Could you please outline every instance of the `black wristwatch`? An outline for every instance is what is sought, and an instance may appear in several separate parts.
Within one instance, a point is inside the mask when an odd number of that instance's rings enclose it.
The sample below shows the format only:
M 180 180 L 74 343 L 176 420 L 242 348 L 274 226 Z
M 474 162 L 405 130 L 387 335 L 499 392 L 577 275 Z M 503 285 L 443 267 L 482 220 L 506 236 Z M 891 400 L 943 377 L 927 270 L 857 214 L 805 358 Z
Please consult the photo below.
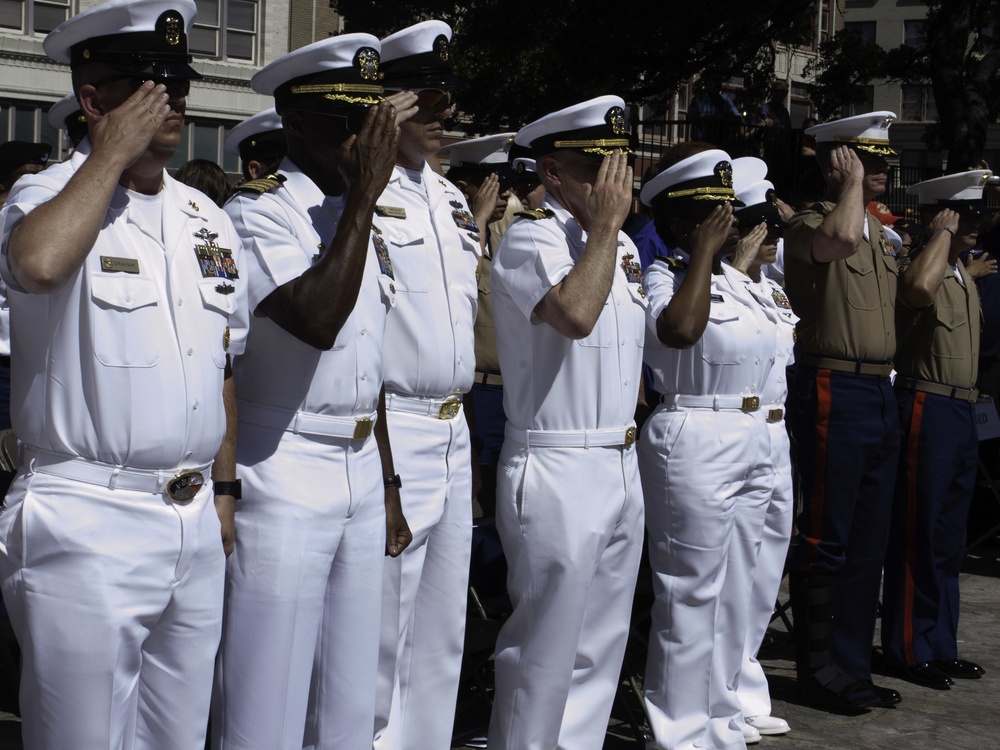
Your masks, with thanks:
M 393 487 L 398 488 L 402 488 L 402 482 L 400 477 L 397 473 L 392 475 L 388 475 L 384 477 L 384 487 L 387 488 Z
M 233 481 L 213 481 L 214 491 L 214 495 L 229 495 L 240 501 L 242 497 L 242 479 L 237 479 Z

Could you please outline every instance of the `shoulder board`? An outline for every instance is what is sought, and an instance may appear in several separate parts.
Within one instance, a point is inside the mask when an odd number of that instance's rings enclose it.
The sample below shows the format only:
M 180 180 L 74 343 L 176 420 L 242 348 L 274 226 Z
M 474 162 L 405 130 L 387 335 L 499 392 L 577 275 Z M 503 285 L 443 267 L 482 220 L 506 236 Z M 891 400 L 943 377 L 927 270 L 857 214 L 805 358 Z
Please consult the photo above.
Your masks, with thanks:
M 678 258 L 671 256 L 666 256 L 658 255 L 655 259 L 664 261 L 668 266 L 674 270 L 682 271 L 687 269 L 688 265 L 686 262 Z
M 284 175 L 277 173 L 273 173 L 266 176 L 245 182 L 236 187 L 234 191 L 253 192 L 260 194 L 271 191 L 279 187 L 286 179 Z
M 551 210 L 546 208 L 537 208 L 539 209 L 520 211 L 515 213 L 515 217 L 521 217 L 533 220 L 538 220 L 555 217 L 555 213 Z

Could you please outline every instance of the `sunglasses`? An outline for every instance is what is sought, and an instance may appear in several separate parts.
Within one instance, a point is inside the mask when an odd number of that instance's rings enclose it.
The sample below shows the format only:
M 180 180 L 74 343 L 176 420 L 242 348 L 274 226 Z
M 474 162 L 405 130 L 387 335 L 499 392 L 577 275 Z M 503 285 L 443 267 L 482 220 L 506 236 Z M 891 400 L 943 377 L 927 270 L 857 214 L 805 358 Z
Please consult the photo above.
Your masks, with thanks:
M 413 93 L 417 95 L 417 101 L 419 105 L 433 109 L 444 108 L 455 104 L 452 92 L 439 89 L 426 88 L 413 90 Z
M 191 83 L 189 79 L 148 75 L 119 74 L 102 79 L 92 85 L 99 87 L 123 80 L 128 81 L 130 89 L 134 94 L 146 81 L 152 81 L 155 85 L 163 84 L 170 98 L 181 98 L 189 96 Z
M 782 237 L 786 228 L 786 223 L 758 216 L 753 218 L 745 219 L 738 217 L 738 229 L 742 232 L 748 232 L 760 224 L 764 222 L 767 226 L 767 232 L 769 236 Z

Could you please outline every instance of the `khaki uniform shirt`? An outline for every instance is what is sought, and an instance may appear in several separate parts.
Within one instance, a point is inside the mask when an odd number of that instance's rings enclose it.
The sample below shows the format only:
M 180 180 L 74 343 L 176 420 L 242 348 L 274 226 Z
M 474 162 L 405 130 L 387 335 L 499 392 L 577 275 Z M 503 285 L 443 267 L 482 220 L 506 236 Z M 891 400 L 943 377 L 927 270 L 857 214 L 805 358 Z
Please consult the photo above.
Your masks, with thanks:
M 959 388 L 973 388 L 976 382 L 979 363 L 979 348 L 981 324 L 980 304 L 976 286 L 960 262 L 957 267 L 963 281 L 957 278 L 953 270 L 949 268 L 930 306 L 920 309 L 911 308 L 900 295 L 896 314 L 900 343 L 895 362 L 898 376 L 942 383 Z
M 497 353 L 493 315 L 491 280 L 491 273 L 493 262 L 493 254 L 488 250 L 482 261 L 480 277 L 478 281 L 478 311 L 474 326 L 476 370 L 489 373 L 500 373 L 499 358 Z
M 812 246 L 816 231 L 836 204 L 823 202 L 794 215 L 784 237 L 786 290 L 796 313 L 800 318 L 797 328 L 797 339 L 804 352 L 815 355 L 857 360 L 886 361 L 893 357 L 896 347 L 894 311 L 897 283 L 896 259 L 880 223 L 866 214 L 868 237 L 863 237 L 853 255 L 837 261 L 818 263 L 812 259 Z

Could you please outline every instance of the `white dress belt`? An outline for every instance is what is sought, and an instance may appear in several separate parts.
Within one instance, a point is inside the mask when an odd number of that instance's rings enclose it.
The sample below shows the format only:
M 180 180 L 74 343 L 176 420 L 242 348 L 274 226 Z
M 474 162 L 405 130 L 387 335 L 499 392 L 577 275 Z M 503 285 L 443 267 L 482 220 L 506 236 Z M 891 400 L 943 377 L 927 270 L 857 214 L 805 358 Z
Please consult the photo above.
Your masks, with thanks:
M 701 408 L 718 410 L 735 410 L 747 412 L 757 411 L 760 407 L 762 401 L 758 395 L 711 395 L 664 394 L 661 398 L 661 402 L 669 408 Z
M 165 492 L 169 483 L 180 475 L 193 472 L 201 474 L 206 481 L 212 463 L 160 470 L 133 468 L 113 465 L 24 445 L 22 465 L 27 466 L 31 472 L 47 474 L 109 488 L 153 493 L 158 494 Z
M 429 398 L 403 395 L 386 391 L 386 410 L 434 417 L 438 419 L 453 419 L 461 410 L 462 394 L 456 394 L 443 398 Z
M 367 439 L 371 434 L 376 417 L 376 413 L 358 417 L 315 414 L 301 411 L 294 411 L 275 408 L 247 402 L 238 402 L 239 421 L 258 426 L 289 431 L 295 434 L 338 437 L 352 439 Z
M 505 438 L 527 447 L 580 447 L 584 448 L 599 447 L 629 447 L 636 442 L 636 428 L 634 424 L 623 427 L 606 429 L 558 431 L 554 430 L 526 430 L 515 427 L 508 422 L 505 427 Z

